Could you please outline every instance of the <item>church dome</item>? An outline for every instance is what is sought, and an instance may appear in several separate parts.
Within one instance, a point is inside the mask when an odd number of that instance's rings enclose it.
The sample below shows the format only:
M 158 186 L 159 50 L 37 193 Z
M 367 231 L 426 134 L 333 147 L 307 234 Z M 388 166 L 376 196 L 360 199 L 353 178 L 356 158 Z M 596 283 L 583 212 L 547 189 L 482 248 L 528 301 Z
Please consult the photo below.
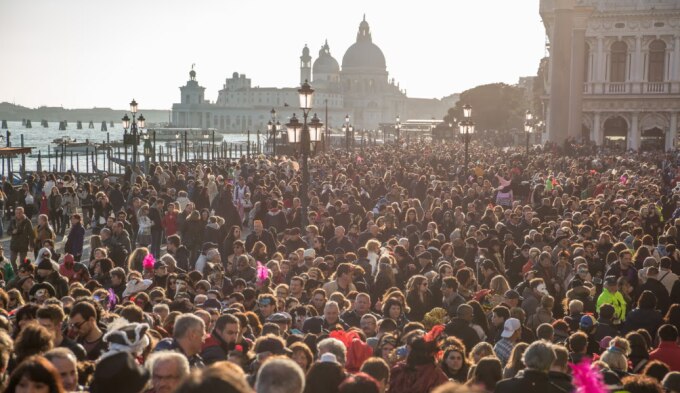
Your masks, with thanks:
M 378 69 L 384 71 L 386 68 L 386 63 L 384 55 L 381 49 L 373 43 L 369 26 L 365 19 L 360 24 L 356 42 L 348 48 L 343 57 L 342 64 L 343 70 L 347 68 L 367 68 Z
M 314 61 L 313 66 L 313 74 L 319 74 L 323 73 L 326 74 L 335 74 L 339 73 L 340 69 L 339 65 L 336 59 L 331 56 L 329 47 L 327 40 L 322 47 L 319 52 L 319 57 Z

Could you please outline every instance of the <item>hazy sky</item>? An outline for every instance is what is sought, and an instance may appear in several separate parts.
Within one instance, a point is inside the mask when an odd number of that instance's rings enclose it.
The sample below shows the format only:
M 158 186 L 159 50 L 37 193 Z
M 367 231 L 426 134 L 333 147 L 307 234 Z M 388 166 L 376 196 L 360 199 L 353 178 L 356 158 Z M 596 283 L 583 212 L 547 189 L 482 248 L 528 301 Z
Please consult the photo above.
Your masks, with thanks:
M 141 108 L 167 109 L 179 99 L 179 86 L 185 84 L 192 63 L 196 63 L 197 79 L 206 88 L 206 99 L 214 101 L 226 78 L 236 71 L 251 77 L 254 86 L 291 87 L 299 83 L 299 58 L 303 45 L 308 44 L 314 59 L 326 38 L 339 64 L 345 51 L 355 40 L 358 27 L 364 13 L 370 25 L 374 42 L 384 51 L 390 76 L 395 78 L 411 97 L 442 97 L 481 84 L 495 82 L 516 83 L 520 76 L 534 75 L 544 51 L 544 29 L 538 13 L 538 0 L 424 0 L 414 1 L 358 0 L 330 1 L 294 0 L 288 1 L 266 0 L 0 0 L 2 36 L 0 40 L 0 100 L 32 107 L 44 105 L 72 108 L 109 107 L 123 109 L 134 96 Z

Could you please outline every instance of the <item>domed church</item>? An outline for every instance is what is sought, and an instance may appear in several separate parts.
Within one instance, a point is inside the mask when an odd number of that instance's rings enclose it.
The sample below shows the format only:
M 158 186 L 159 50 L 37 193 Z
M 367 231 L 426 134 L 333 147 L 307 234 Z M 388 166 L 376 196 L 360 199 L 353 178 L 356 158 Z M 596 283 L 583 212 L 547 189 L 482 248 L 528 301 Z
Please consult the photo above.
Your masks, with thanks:
M 253 87 L 247 75 L 234 72 L 231 78 L 227 78 L 214 103 L 203 98 L 204 87 L 197 86 L 195 70 L 186 85 L 181 87 L 181 103 L 173 105 L 172 124 L 177 127 L 212 127 L 225 132 L 264 129 L 270 118 L 269 114 L 272 106 L 283 120 L 299 112 L 297 105 L 297 87 L 307 80 L 315 90 L 315 109 L 322 121 L 337 130 L 343 125 L 346 114 L 350 115 L 350 121 L 356 129 L 376 130 L 383 125 L 393 124 L 398 114 L 403 119 L 441 119 L 455 102 L 449 100 L 410 98 L 388 74 L 385 56 L 380 48 L 373 41 L 371 29 L 364 16 L 359 25 L 355 42 L 344 53 L 341 66 L 331 54 L 331 49 L 326 39 L 318 52 L 317 58 L 313 61 L 308 45 L 303 48 L 300 58 L 300 82 L 294 87 L 281 88 L 269 87 Z

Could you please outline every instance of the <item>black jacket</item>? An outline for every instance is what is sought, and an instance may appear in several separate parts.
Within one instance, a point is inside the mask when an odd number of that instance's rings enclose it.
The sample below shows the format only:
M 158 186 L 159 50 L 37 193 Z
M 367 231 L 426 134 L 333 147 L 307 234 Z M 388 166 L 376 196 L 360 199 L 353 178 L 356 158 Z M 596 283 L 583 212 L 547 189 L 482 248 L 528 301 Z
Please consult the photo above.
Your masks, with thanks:
M 448 336 L 455 336 L 459 338 L 464 344 L 466 348 L 466 354 L 477 344 L 481 341 L 479 336 L 475 330 L 470 326 L 469 322 L 460 318 L 456 317 L 446 324 L 444 331 Z
M 525 369 L 522 376 L 506 379 L 499 382 L 496 386 L 494 392 L 499 393 L 537 392 L 544 393 L 570 393 L 555 382 L 551 381 L 547 373 L 529 369 Z

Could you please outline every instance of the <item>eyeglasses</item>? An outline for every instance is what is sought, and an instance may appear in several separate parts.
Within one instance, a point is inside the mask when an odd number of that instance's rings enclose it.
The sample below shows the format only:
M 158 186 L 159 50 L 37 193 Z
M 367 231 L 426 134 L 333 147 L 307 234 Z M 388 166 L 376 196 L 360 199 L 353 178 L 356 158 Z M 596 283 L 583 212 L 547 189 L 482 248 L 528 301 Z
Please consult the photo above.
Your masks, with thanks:
M 80 330 L 80 329 L 86 322 L 87 321 L 82 321 L 79 323 L 69 323 L 68 325 L 69 329 L 74 330 Z

